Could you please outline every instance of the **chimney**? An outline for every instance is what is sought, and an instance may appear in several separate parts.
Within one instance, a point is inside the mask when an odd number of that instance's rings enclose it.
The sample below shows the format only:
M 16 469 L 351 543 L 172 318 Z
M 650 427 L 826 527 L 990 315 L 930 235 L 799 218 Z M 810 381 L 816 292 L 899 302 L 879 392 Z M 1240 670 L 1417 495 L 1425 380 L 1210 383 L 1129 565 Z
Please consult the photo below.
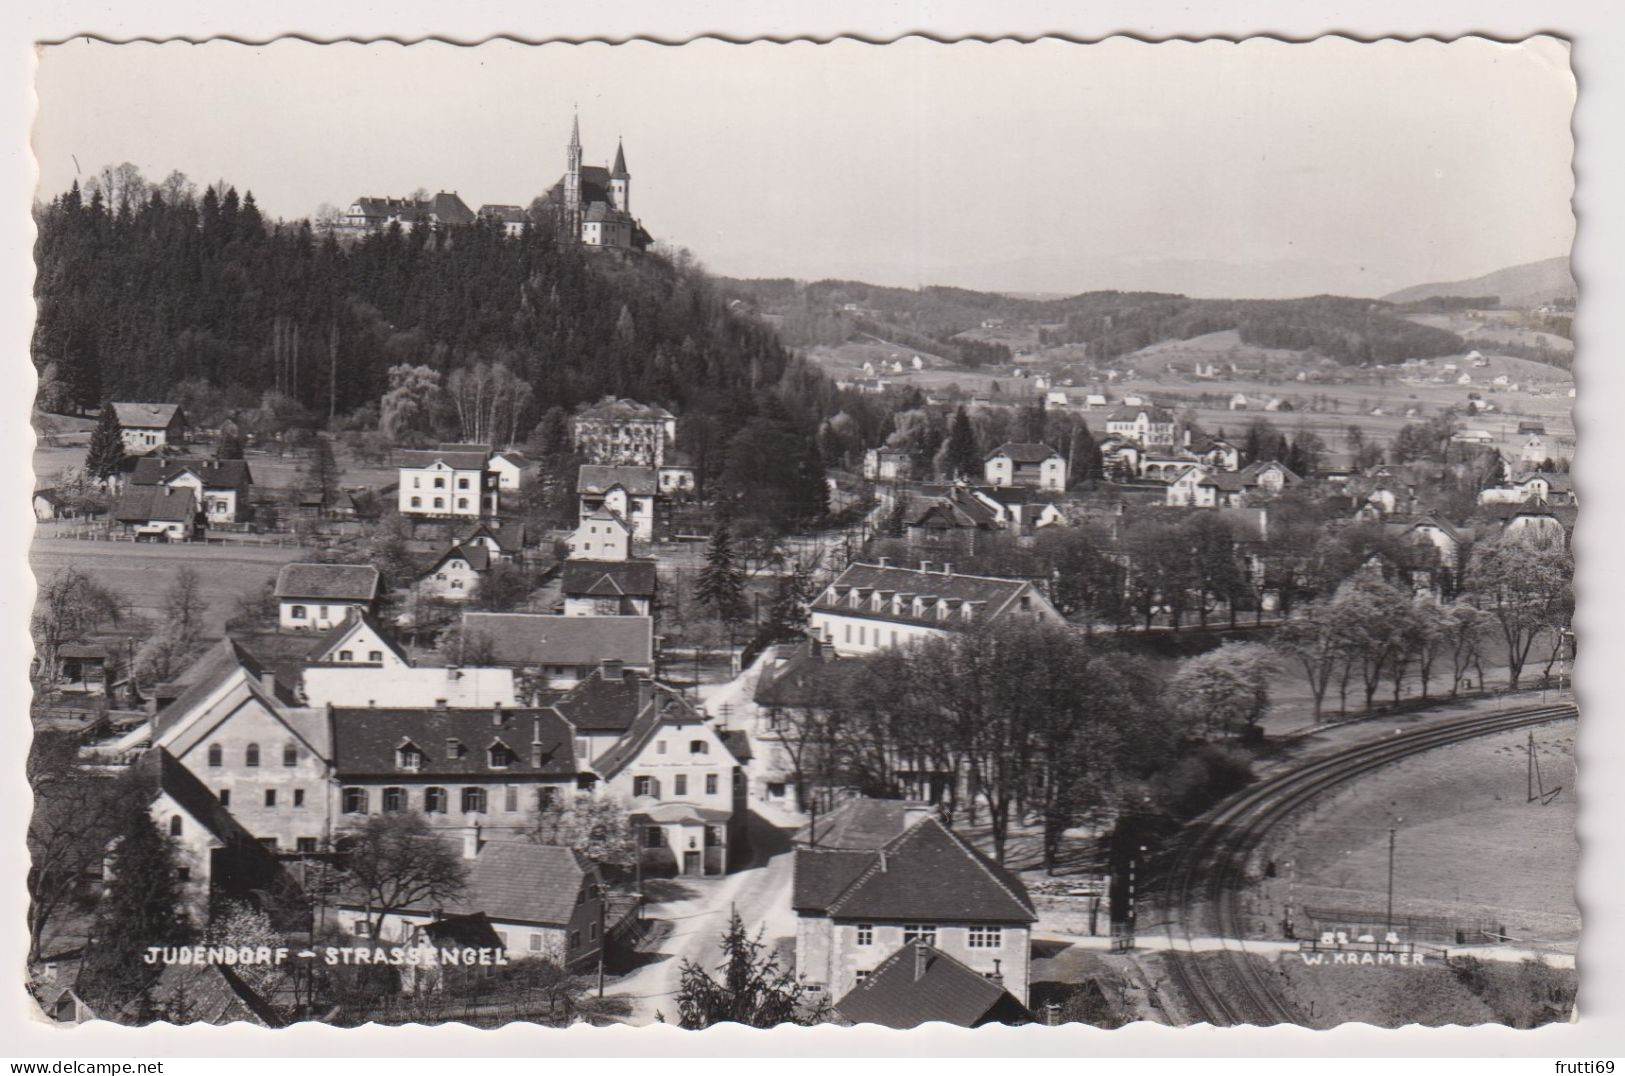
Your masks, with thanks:
M 919 981 L 924 975 L 928 967 L 928 949 L 924 942 L 917 940 L 914 944 L 914 981 Z
M 882 556 L 878 558 L 878 565 L 881 567 L 889 567 L 891 566 L 889 557 Z
M 601 678 L 609 682 L 614 682 L 622 679 L 623 669 L 623 662 L 619 659 L 602 659 L 601 664 Z
M 993 962 L 994 966 L 994 970 L 990 980 L 1001 985 L 1003 984 L 1002 967 L 1002 961 L 996 957 Z
M 653 702 L 655 685 L 653 679 L 648 677 L 638 677 L 638 699 L 637 712 L 640 713 Z
M 932 562 L 926 561 L 921 561 L 919 570 L 923 573 L 927 573 L 933 570 L 933 566 Z
M 544 763 L 543 743 L 540 733 L 540 720 L 539 716 L 534 719 L 533 730 L 533 738 L 531 742 L 531 748 L 532 766 L 539 769 Z
M 483 846 L 480 823 L 476 822 L 464 833 L 463 848 L 463 859 L 476 859 Z
M 505 725 L 506 721 L 506 716 L 504 712 L 502 703 L 499 700 L 493 703 L 492 716 L 492 725 L 499 728 Z
M 275 673 L 270 670 L 264 670 L 260 677 L 261 684 L 267 693 L 275 695 L 276 683 Z
M 448 711 L 448 700 L 445 698 L 436 698 L 434 701 L 434 708 L 437 714 L 444 716 Z
M 953 572 L 953 567 L 951 563 L 944 563 L 943 566 L 942 573 L 946 576 L 952 576 Z
M 887 861 L 887 854 L 883 848 L 877 852 L 878 858 L 878 864 L 882 873 L 886 872 L 888 868 Z

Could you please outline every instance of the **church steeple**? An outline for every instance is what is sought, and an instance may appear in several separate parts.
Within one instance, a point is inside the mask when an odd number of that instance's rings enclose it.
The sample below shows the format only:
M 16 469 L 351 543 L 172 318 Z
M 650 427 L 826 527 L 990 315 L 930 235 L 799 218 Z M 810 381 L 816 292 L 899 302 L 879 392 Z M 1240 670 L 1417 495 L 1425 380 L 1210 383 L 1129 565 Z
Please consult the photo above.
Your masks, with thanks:
M 617 151 L 610 177 L 610 195 L 614 208 L 624 213 L 630 213 L 630 177 L 625 164 L 624 150 L 618 140 Z
M 624 155 L 624 149 L 618 139 L 617 151 L 612 170 L 611 175 L 617 177 L 624 177 L 628 176 Z
M 567 147 L 567 165 L 564 181 L 564 215 L 567 234 L 574 238 L 579 238 L 581 231 L 581 215 L 583 209 L 581 195 L 581 177 L 582 149 L 579 131 L 579 118 L 576 114 L 572 119 L 572 129 L 570 141 Z

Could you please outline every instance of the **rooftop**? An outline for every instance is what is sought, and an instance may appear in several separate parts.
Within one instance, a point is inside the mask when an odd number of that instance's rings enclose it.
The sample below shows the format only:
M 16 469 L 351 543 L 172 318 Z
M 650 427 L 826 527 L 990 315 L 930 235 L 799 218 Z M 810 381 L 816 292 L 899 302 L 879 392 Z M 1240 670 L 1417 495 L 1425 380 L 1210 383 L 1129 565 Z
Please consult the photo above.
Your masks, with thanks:
M 1019 1024 L 1032 1022 L 1033 1016 L 1002 984 L 986 977 L 924 942 L 914 941 L 897 950 L 836 1004 L 836 1013 L 848 1024 L 872 1023 L 896 1029 L 911 1029 L 932 1021 L 970 1028 L 992 1023 Z
M 636 616 L 564 616 L 549 614 L 464 612 L 462 623 L 466 631 L 483 633 L 490 638 L 497 663 L 509 665 L 562 666 L 593 666 L 607 659 L 619 659 L 632 666 L 649 667 L 653 660 L 653 618 Z
M 636 496 L 655 495 L 659 490 L 658 476 L 656 468 L 622 465 L 582 464 L 578 476 L 578 493 L 593 494 L 602 494 L 619 484 L 627 493 Z
M 412 775 L 416 779 L 502 775 L 507 777 L 574 776 L 581 768 L 574 754 L 574 729 L 553 709 L 502 707 L 462 708 L 334 708 L 330 709 L 335 771 L 342 778 Z M 399 765 L 399 749 L 414 745 L 422 759 L 415 770 L 407 770 Z M 493 766 L 490 749 L 498 744 L 506 748 L 506 765 Z
M 126 428 L 166 428 L 179 410 L 179 405 L 174 403 L 130 402 L 115 402 L 111 404 L 121 427 Z
M 370 565 L 328 564 L 296 562 L 284 566 L 278 574 L 275 592 L 277 597 L 286 599 L 337 600 L 371 602 L 377 598 L 380 580 L 378 569 Z

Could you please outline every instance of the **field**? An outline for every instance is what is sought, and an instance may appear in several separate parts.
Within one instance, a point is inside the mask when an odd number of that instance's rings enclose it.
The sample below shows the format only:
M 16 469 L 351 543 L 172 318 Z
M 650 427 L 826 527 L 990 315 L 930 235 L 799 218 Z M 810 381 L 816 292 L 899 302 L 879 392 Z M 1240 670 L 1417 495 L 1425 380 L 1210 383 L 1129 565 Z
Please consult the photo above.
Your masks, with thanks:
M 33 455 L 36 488 L 50 486 L 62 469 L 83 466 L 86 449 L 86 434 L 58 437 L 59 444 L 37 443 Z M 251 448 L 244 454 L 256 484 L 264 489 L 288 489 L 296 486 L 303 456 L 292 454 L 281 456 Z M 346 488 L 382 486 L 396 480 L 399 471 L 391 464 L 360 463 L 342 442 L 334 441 L 335 459 L 340 469 L 339 485 Z M 189 450 L 205 457 L 212 456 L 214 450 L 212 445 L 198 445 Z
M 156 620 L 162 615 L 166 595 L 180 566 L 189 565 L 198 572 L 207 602 L 205 635 L 212 638 L 222 635 L 224 622 L 234 614 L 239 597 L 258 591 L 267 580 L 273 579 L 281 565 L 299 558 L 298 548 L 145 544 L 130 542 L 103 542 L 44 538 L 33 541 L 30 551 L 30 566 L 39 578 L 71 565 L 119 593 L 133 616 Z
M 1513 944 L 1522 947 L 1572 951 L 1581 925 L 1575 893 L 1579 863 L 1574 757 L 1575 725 L 1571 722 L 1536 728 L 1535 741 L 1544 789 L 1563 788 L 1550 803 L 1527 802 L 1527 732 L 1482 738 L 1407 759 L 1323 799 L 1280 831 L 1265 854 L 1289 868 L 1253 891 L 1253 907 L 1260 921 L 1275 922 L 1289 899 L 1300 911 L 1304 906 L 1383 911 L 1387 897 L 1388 828 L 1395 827 L 1394 913 L 1488 919 L 1503 925 Z

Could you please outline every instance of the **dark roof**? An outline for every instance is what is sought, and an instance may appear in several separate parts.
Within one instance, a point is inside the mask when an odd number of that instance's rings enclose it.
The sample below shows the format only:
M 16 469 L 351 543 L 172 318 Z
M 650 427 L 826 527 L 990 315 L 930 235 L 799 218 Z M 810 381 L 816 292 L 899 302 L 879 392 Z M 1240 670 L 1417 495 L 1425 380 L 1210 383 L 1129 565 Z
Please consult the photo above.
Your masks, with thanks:
M 475 215 L 455 192 L 451 193 L 440 191 L 427 204 L 427 211 L 437 217 L 440 222 L 451 224 L 466 224 L 474 221 Z
M 608 201 L 611 175 L 605 167 L 593 165 L 582 165 L 579 170 L 580 196 L 583 205 L 595 201 Z M 542 196 L 545 200 L 563 205 L 564 179 L 562 177 Z
M 753 759 L 754 755 L 749 737 L 745 730 L 719 730 L 718 735 L 724 745 L 735 758 L 742 764 L 748 763 Z
M 143 1008 L 155 1005 L 160 1011 L 173 1014 L 167 1018 L 177 1023 L 200 1023 L 223 1025 L 239 1021 L 265 1027 L 282 1027 L 288 1023 L 270 1003 L 243 980 L 229 965 L 211 963 L 193 964 L 167 964 L 144 995 L 126 1007 L 125 1014 L 137 1020 L 144 1018 Z
M 584 405 L 577 413 L 576 420 L 639 420 L 664 422 L 674 417 L 670 411 L 657 405 L 642 403 L 633 399 L 606 395 L 594 404 Z
M 448 916 L 423 925 L 418 929 L 434 944 L 441 947 L 489 948 L 494 950 L 503 946 L 488 916 L 483 912 L 471 914 Z
M 379 586 L 379 572 L 371 565 L 326 564 L 296 562 L 284 566 L 278 575 L 275 593 L 280 598 L 324 599 L 371 602 L 377 597 Z
M 909 828 L 911 815 L 922 816 L 932 810 L 929 804 L 919 801 L 854 797 L 805 826 L 795 834 L 794 841 L 799 845 L 838 850 L 870 850 L 882 848 Z
M 583 219 L 590 222 L 600 222 L 617 221 L 631 224 L 632 220 L 630 214 L 616 208 L 609 201 L 592 201 Z
M 651 559 L 635 558 L 622 562 L 597 561 L 571 559 L 564 561 L 562 575 L 562 593 L 569 596 L 600 597 L 628 596 L 633 597 L 650 597 L 655 593 L 657 575 L 655 562 Z
M 638 616 L 564 616 L 548 614 L 465 612 L 462 621 L 465 630 L 483 632 L 491 639 L 497 664 L 544 666 L 590 666 L 607 659 L 618 659 L 634 666 L 650 666 L 653 659 L 653 618 Z
M 1149 422 L 1166 424 L 1173 422 L 1173 415 L 1165 408 L 1154 405 L 1144 405 L 1138 406 L 1120 405 L 1108 413 L 1106 422 L 1135 422 L 1142 411 L 1146 414 Z
M 193 491 L 189 488 L 176 489 L 163 486 L 132 486 L 126 487 L 113 508 L 112 515 L 115 520 L 128 523 L 147 522 L 191 522 L 196 518 L 197 506 Z
M 612 178 L 629 178 L 629 174 L 626 166 L 623 146 L 618 139 L 616 155 L 611 171 Z
M 483 544 L 460 544 L 453 546 L 429 563 L 425 573 L 434 571 L 452 559 L 459 557 L 467 561 L 471 569 L 476 572 L 485 572 L 491 568 L 490 550 Z
M 335 772 L 341 779 L 392 776 L 420 781 L 437 777 L 505 776 L 509 777 L 572 776 L 580 771 L 574 751 L 574 729 L 551 708 L 364 708 L 332 708 L 331 715 Z M 409 772 L 398 767 L 397 750 L 409 743 L 415 745 L 423 757 L 420 769 Z M 498 741 L 510 751 L 510 765 L 493 768 L 488 750 Z M 448 758 L 447 740 L 456 739 L 461 748 L 458 758 Z M 542 751 L 539 765 L 533 757 L 533 747 L 539 742 Z
M 658 492 L 658 477 L 656 468 L 619 465 L 583 464 L 580 468 L 578 478 L 578 493 L 603 494 L 617 484 L 633 495 L 652 495 Z
M 343 621 L 318 637 L 305 653 L 306 660 L 313 663 L 322 662 L 359 623 L 372 631 L 378 638 L 381 644 L 391 651 L 404 662 L 410 664 L 410 660 L 384 627 L 371 613 L 363 609 L 352 607 L 347 610 Z
M 490 220 L 496 220 L 505 223 L 526 223 L 529 219 L 528 214 L 523 207 L 515 205 L 493 204 L 484 204 L 478 211 L 478 216 Z
M 577 908 L 577 898 L 593 867 L 581 854 L 568 848 L 530 843 L 526 841 L 485 839 L 472 859 L 461 859 L 468 872 L 461 897 L 434 908 L 414 905 L 391 910 L 429 912 L 438 910 L 471 918 L 480 913 L 494 921 L 566 926 Z M 424 839 L 441 841 L 463 857 L 462 838 L 431 837 Z M 340 902 L 354 906 L 355 896 L 351 893 Z
M 1037 918 L 1024 885 L 1009 872 L 970 846 L 935 817 L 929 815 L 876 851 L 831 853 L 813 849 L 796 850 L 794 908 L 844 919 L 902 919 L 922 921 L 1032 922 Z M 854 876 L 849 856 L 863 855 L 864 861 Z M 837 856 L 828 867 L 822 861 L 829 856 Z
M 873 1023 L 896 1029 L 911 1029 L 930 1022 L 942 1022 L 969 1029 L 991 1023 L 1019 1024 L 1032 1022 L 1034 1016 L 998 982 L 991 980 L 928 944 L 917 940 L 897 950 L 836 1004 L 836 1013 L 849 1024 Z
M 506 555 L 521 553 L 528 543 L 528 532 L 525 522 L 515 520 L 495 524 L 488 522 L 481 522 L 459 540 L 460 544 L 468 544 L 481 537 L 488 537 L 495 541 L 501 551 Z
M 113 407 L 120 426 L 124 428 L 165 428 L 173 421 L 180 409 L 176 403 L 126 402 L 113 402 Z
M 146 486 L 171 483 L 188 471 L 201 479 L 204 489 L 241 489 L 253 482 L 248 464 L 242 460 L 222 460 L 174 457 L 170 458 L 143 457 L 138 459 L 129 479 L 130 484 Z
M 599 666 L 554 704 L 555 709 L 580 730 L 624 732 L 629 729 L 642 709 L 641 684 L 648 679 L 631 671 L 623 670 L 617 677 L 609 678 Z M 651 681 L 648 690 L 653 691 Z
M 909 594 L 968 602 L 983 602 L 986 610 L 978 619 L 985 619 L 997 615 L 1023 592 L 1031 589 L 1031 584 L 1024 580 L 938 572 L 862 563 L 850 564 L 814 604 L 812 608 L 863 614 L 868 606 L 853 608 L 831 595 L 853 589 Z M 887 611 L 874 614 L 888 620 L 919 622 L 952 627 L 956 621 L 939 621 L 934 609 L 920 617 Z
M 839 659 L 831 649 L 813 639 L 794 647 L 780 646 L 776 651 L 774 663 L 767 666 L 758 677 L 753 697 L 758 706 L 783 708 L 822 705 L 826 698 L 825 688 L 833 681 Z
M 400 453 L 400 467 L 405 468 L 428 468 L 438 461 L 455 470 L 472 470 L 483 471 L 486 467 L 490 454 L 488 449 L 465 448 L 413 450 Z
M 654 697 L 650 704 L 642 709 L 624 736 L 593 761 L 593 769 L 605 780 L 611 779 L 640 755 L 661 728 L 690 726 L 704 724 L 706 720 L 689 702 L 670 689 L 657 685 Z
M 1061 455 L 1056 449 L 1044 444 L 1017 442 L 1011 442 L 1000 445 L 987 455 L 989 460 L 1000 455 L 1006 456 L 1016 463 L 1041 463 L 1046 460 Z

